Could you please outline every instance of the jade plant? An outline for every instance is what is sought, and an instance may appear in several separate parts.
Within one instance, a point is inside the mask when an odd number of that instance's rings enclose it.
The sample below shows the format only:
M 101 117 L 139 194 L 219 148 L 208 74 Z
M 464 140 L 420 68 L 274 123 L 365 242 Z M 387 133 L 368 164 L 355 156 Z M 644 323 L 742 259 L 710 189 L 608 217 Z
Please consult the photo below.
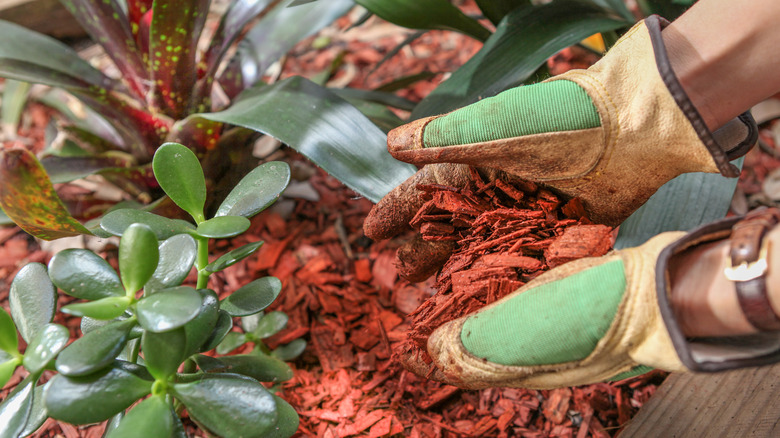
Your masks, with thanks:
M 18 366 L 28 373 L 0 405 L 0 437 L 17 437 L 31 434 L 49 417 L 76 425 L 107 421 L 107 437 L 186 437 L 179 415 L 186 409 L 190 419 L 210 435 L 230 437 L 289 437 L 297 430 L 298 418 L 293 408 L 260 382 L 276 383 L 292 378 L 292 371 L 284 361 L 294 358 L 306 345 L 301 339 L 273 350 L 258 347 L 246 354 L 217 357 L 212 351 L 230 335 L 234 317 L 240 317 L 248 333 L 240 340 L 257 342 L 283 328 L 287 318 L 280 312 L 262 313 L 281 291 L 281 282 L 273 276 L 253 280 L 221 299 L 208 286 L 209 276 L 253 254 L 263 242 L 248 243 L 209 261 L 209 241 L 237 236 L 250 228 L 250 218 L 272 204 L 289 182 L 289 166 L 283 162 L 268 162 L 258 167 L 240 181 L 209 219 L 203 209 L 208 197 L 203 172 L 193 151 L 179 144 L 169 142 L 156 150 L 152 163 L 156 179 L 169 198 L 192 217 L 193 222 L 169 218 L 133 209 L 116 209 L 104 217 L 99 226 L 108 233 L 120 236 L 118 251 L 118 274 L 105 259 L 86 249 L 67 249 L 54 255 L 47 266 L 35 262 L 24 266 L 13 280 L 10 291 L 10 315 L 0 307 L 0 384 L 5 384 Z M 82 336 L 69 344 L 68 328 L 52 323 L 57 305 L 57 289 L 77 300 L 61 307 L 61 312 L 81 318 Z M 182 285 L 194 267 L 198 275 L 195 286 Z M 38 383 L 46 370 L 57 371 L 45 384 Z M 17 331 L 28 346 L 20 353 Z

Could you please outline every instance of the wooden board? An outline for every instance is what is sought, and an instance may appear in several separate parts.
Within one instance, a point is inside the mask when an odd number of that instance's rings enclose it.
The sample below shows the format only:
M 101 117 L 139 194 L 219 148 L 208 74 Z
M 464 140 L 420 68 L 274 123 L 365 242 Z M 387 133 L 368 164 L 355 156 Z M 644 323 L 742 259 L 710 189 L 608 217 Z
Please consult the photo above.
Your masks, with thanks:
M 70 13 L 56 0 L 0 0 L 0 19 L 10 21 L 23 26 L 52 36 L 56 38 L 79 38 L 85 36 L 85 33 Z
M 621 438 L 682 437 L 780 437 L 780 364 L 769 367 L 745 369 L 714 374 L 671 374 L 649 402 L 644 405 L 620 436 Z

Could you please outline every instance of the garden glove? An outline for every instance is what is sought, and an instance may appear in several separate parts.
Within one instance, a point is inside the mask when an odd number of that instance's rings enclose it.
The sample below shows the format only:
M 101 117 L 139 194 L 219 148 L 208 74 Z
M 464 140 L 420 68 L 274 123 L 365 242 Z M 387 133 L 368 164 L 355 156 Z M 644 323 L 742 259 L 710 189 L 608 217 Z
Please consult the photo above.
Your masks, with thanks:
M 409 353 L 401 359 L 406 367 L 418 374 L 461 387 L 475 389 L 491 387 L 523 387 L 541 389 L 589 384 L 606 380 L 616 380 L 658 368 L 670 371 L 714 371 L 772 363 L 780 359 L 780 321 L 769 304 L 765 286 L 756 287 L 751 283 L 763 279 L 767 269 L 753 273 L 754 277 L 734 278 L 745 290 L 737 289 L 743 313 L 754 327 L 765 331 L 759 334 L 728 338 L 686 339 L 668 297 L 670 289 L 668 270 L 670 258 L 700 244 L 731 237 L 732 261 L 758 267 L 768 257 L 760 251 L 763 237 L 780 217 L 780 210 L 755 211 L 731 230 L 740 218 L 730 218 L 688 233 L 670 232 L 659 235 L 639 247 L 615 251 L 603 257 L 579 259 L 549 270 L 511 294 L 474 313 L 446 323 L 435 330 L 428 339 L 427 350 L 434 364 L 426 364 L 419 354 Z
M 415 188 L 417 180 L 446 184 L 448 173 L 459 169 L 450 162 L 503 171 L 507 175 L 544 184 L 567 196 L 580 198 L 591 221 L 616 227 L 641 205 L 664 183 L 685 172 L 719 172 L 725 176 L 736 177 L 739 172 L 729 161 L 744 154 L 757 140 L 757 129 L 751 115 L 745 113 L 714 133 L 710 132 L 686 95 L 671 69 L 660 29 L 667 24 L 654 15 L 639 23 L 626 33 L 602 59 L 587 70 L 573 70 L 537 84 L 515 88 L 444 115 L 420 119 L 391 131 L 388 136 L 388 149 L 396 159 L 420 165 L 425 175 L 412 177 L 381 200 L 369 216 L 365 226 L 366 235 L 377 240 L 391 237 L 404 229 L 422 203 Z M 448 163 L 446 167 L 426 170 L 432 163 Z M 415 271 L 433 273 L 435 269 L 428 266 Z M 419 280 L 422 274 L 410 279 Z

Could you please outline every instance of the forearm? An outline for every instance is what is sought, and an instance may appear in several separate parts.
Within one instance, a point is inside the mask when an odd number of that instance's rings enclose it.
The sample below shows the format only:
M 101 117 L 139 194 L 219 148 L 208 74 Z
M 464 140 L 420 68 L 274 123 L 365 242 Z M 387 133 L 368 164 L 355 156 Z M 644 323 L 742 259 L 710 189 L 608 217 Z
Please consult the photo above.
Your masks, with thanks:
M 780 14 L 780 0 L 701 0 L 662 32 L 672 67 L 686 92 L 710 129 L 716 129 L 762 100 L 780 91 L 780 30 L 776 24 Z

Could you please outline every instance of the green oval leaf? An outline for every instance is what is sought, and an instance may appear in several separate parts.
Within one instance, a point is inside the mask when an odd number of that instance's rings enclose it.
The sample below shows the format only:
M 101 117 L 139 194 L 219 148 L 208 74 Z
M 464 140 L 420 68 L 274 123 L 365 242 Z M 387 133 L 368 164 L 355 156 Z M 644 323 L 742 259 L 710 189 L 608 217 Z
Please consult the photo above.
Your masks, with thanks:
M 178 219 L 170 219 L 145 211 L 125 208 L 110 212 L 101 219 L 100 227 L 107 232 L 117 236 L 122 236 L 127 228 L 134 223 L 142 223 L 150 227 L 154 232 L 158 240 L 165 240 L 177 234 L 184 234 L 194 231 L 195 227 L 188 222 Z
M 88 332 L 68 346 L 58 356 L 55 364 L 57 371 L 68 376 L 84 376 L 102 369 L 113 363 L 127 343 L 131 331 L 138 323 L 133 319 L 114 321 L 93 331 Z
M 97 300 L 103 298 L 125 295 L 125 291 L 114 269 L 103 259 L 94 253 L 84 249 L 67 249 L 57 253 L 50 261 L 48 267 L 49 275 L 53 283 L 65 293 L 74 297 L 89 300 Z
M 111 431 L 107 434 L 107 438 L 136 438 L 140 437 L 149 438 L 170 438 L 173 432 L 174 424 L 171 406 L 165 400 L 164 396 L 151 396 L 133 408 L 120 422 L 117 428 Z
M 220 357 L 220 361 L 227 365 L 225 372 L 235 373 L 251 377 L 259 381 L 276 383 L 289 380 L 293 377 L 293 371 L 286 363 L 276 358 L 260 352 L 253 352 L 253 354 L 245 355 L 236 355 Z
M 66 305 L 61 308 L 61 312 L 77 316 L 84 317 L 84 316 L 100 320 L 110 320 L 121 316 L 127 309 L 131 302 L 131 298 L 127 296 L 110 297 L 83 303 L 77 303 Z
M 285 328 L 288 322 L 289 318 L 284 312 L 278 311 L 273 311 L 263 316 L 263 318 L 259 321 L 258 326 L 251 332 L 257 339 L 263 339 L 272 336 Z
M 54 376 L 44 391 L 44 399 L 47 411 L 52 418 L 74 424 L 85 424 L 101 422 L 123 411 L 139 399 L 151 393 L 152 382 L 146 378 L 147 374 L 143 367 L 119 361 L 115 361 L 113 366 L 89 375 L 80 377 L 72 377 L 61 374 Z
M 180 285 L 188 276 L 196 259 L 197 253 L 197 246 L 194 238 L 186 234 L 179 234 L 168 239 L 161 243 L 159 247 L 159 261 L 156 269 L 152 276 L 144 287 L 145 294 L 152 294 L 163 289 L 169 288 Z
M 0 437 L 18 437 L 21 433 L 25 429 L 29 419 L 34 401 L 35 386 L 38 376 L 29 375 L 20 383 L 14 389 L 0 405 Z
M 8 149 L 0 152 L 0 206 L 7 216 L 29 234 L 47 240 L 79 235 L 92 235 L 90 231 L 72 217 L 57 194 L 44 169 L 32 153 L 25 149 Z M 6 23 L 0 22 L 0 33 Z
M 288 438 L 295 434 L 299 426 L 300 421 L 297 413 L 291 405 L 276 395 L 273 396 L 276 403 L 278 418 L 276 425 L 266 432 L 265 438 Z
M 152 295 L 142 298 L 136 305 L 138 322 L 146 330 L 153 332 L 163 332 L 175 329 L 182 326 L 197 316 L 201 308 L 202 301 L 201 296 L 195 289 L 185 286 L 181 286 L 164 290 Z
M 173 395 L 185 405 L 190 415 L 210 432 L 222 436 L 261 437 L 277 423 L 278 417 L 274 399 L 264 386 L 254 380 L 230 374 L 206 374 L 202 379 L 189 383 L 175 384 L 171 387 Z M 227 417 L 231 421 L 224 421 Z
M 63 326 L 56 324 L 48 324 L 41 329 L 31 341 L 25 351 L 23 362 L 24 368 L 33 375 L 36 375 L 44 370 L 48 363 L 52 361 L 63 348 L 67 345 L 69 338 L 69 330 Z
M 222 355 L 227 354 L 247 342 L 246 336 L 242 333 L 232 331 L 227 334 L 219 345 L 217 346 L 216 351 L 217 353 Z
M 289 183 L 291 174 L 289 165 L 284 162 L 272 161 L 258 166 L 243 178 L 232 190 L 218 208 L 215 216 L 243 216 L 249 218 L 262 211 L 276 201 Z
M 9 293 L 9 302 L 11 314 L 23 339 L 28 342 L 47 324 L 53 320 L 56 307 L 57 295 L 56 290 L 49 277 L 45 266 L 39 263 L 29 263 L 18 272 L 11 285 Z
M 149 226 L 137 223 L 128 227 L 120 240 L 119 249 L 119 266 L 120 274 L 126 293 L 132 294 L 141 289 L 153 274 L 159 261 L 159 253 L 158 242 L 153 231 Z
M 175 373 L 185 358 L 186 336 L 184 329 L 178 329 L 169 331 L 162 333 L 144 332 L 141 343 L 145 364 L 150 373 L 158 380 L 166 380 Z
M 156 150 L 153 160 L 153 168 L 155 177 L 166 194 L 181 208 L 190 214 L 198 222 L 205 220 L 203 212 L 206 196 L 205 178 L 198 159 L 191 150 L 178 143 L 166 143 Z
M 220 309 L 218 313 L 218 319 L 213 331 L 206 342 L 201 349 L 201 351 L 208 351 L 217 347 L 222 341 L 228 333 L 230 333 L 233 326 L 233 321 L 231 315 L 227 312 Z
M 13 358 L 0 363 L 0 388 L 4 387 L 7 382 L 12 376 L 16 368 L 21 364 L 21 360 L 17 358 Z
M 40 428 L 45 421 L 49 418 L 44 405 L 43 396 L 45 385 L 38 385 L 34 388 L 33 401 L 24 429 L 18 436 L 26 437 L 31 435 Z
M 271 352 L 271 355 L 283 361 L 289 361 L 293 360 L 303 353 L 307 345 L 306 340 L 300 338 L 294 340 L 287 344 L 278 347 Z
M 216 326 L 219 316 L 219 301 L 215 292 L 207 289 L 198 289 L 197 292 L 201 295 L 202 303 L 198 315 L 192 320 L 184 325 L 187 346 L 185 356 L 189 356 L 194 353 L 200 351 L 201 347 L 206 343 Z
M 210 219 L 200 223 L 196 230 L 197 234 L 203 237 L 214 238 L 226 238 L 233 237 L 242 233 L 248 229 L 250 225 L 250 221 L 246 217 L 240 216 L 223 216 Z
M 247 316 L 261 311 L 268 307 L 276 298 L 281 291 L 282 286 L 281 282 L 278 278 L 269 276 L 255 280 L 245 285 L 226 298 L 221 301 L 220 308 L 234 316 Z
M 16 327 L 10 315 L 0 306 L 0 349 L 13 355 L 18 354 L 18 336 Z
M 210 263 L 204 268 L 206 271 L 211 273 L 218 272 L 238 262 L 251 255 L 263 245 L 263 240 L 258 242 L 255 242 L 244 245 L 221 256 L 216 260 Z

